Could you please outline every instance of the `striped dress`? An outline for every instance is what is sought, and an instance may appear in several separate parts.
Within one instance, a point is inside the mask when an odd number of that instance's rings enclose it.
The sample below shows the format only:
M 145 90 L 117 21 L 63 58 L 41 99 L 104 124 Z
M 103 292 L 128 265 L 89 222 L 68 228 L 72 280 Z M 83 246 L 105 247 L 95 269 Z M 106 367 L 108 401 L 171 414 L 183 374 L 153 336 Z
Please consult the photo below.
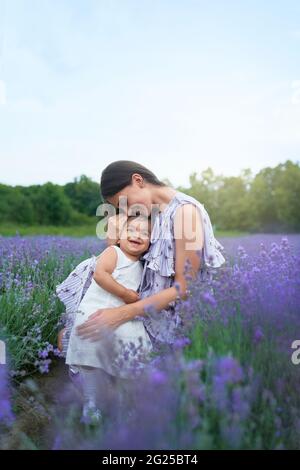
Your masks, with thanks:
M 140 288 L 140 298 L 146 298 L 157 293 L 163 289 L 171 287 L 175 281 L 175 246 L 174 223 L 175 214 L 178 207 L 187 204 L 193 204 L 199 209 L 203 225 L 204 235 L 204 243 L 202 251 L 200 254 L 201 266 L 200 276 L 204 280 L 208 271 L 223 265 L 225 260 L 222 254 L 223 246 L 215 239 L 212 226 L 209 215 L 203 205 L 194 198 L 182 192 L 178 191 L 162 212 L 158 213 L 155 219 L 151 234 L 151 242 L 149 250 L 141 259 L 145 261 Z M 151 339 L 154 344 L 165 343 L 173 344 L 180 321 L 179 315 L 177 314 L 175 309 L 176 301 L 169 303 L 169 307 L 160 311 L 158 315 L 150 314 L 140 317 Z

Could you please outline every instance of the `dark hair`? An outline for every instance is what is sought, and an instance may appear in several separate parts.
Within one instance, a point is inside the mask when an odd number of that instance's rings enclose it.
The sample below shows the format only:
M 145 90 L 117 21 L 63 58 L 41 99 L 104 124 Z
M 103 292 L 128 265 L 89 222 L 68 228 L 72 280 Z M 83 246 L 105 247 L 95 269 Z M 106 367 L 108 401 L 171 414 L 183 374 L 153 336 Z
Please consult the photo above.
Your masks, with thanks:
M 120 160 L 111 163 L 104 169 L 101 176 L 100 189 L 102 197 L 104 200 L 108 197 L 113 196 L 124 188 L 132 183 L 131 177 L 135 173 L 139 174 L 148 182 L 158 186 L 168 186 L 158 179 L 152 172 L 142 165 L 138 163 L 132 161 L 124 160 Z

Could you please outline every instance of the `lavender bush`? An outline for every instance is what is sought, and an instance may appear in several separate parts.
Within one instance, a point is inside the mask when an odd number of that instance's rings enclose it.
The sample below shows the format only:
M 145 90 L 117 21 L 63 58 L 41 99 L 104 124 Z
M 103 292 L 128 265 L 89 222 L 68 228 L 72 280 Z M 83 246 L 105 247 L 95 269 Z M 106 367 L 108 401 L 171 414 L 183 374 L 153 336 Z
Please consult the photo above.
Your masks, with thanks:
M 13 421 L 6 381 L 0 379 L 0 416 L 7 416 L 5 426 L 10 428 L 14 439 L 1 445 L 6 448 L 95 449 L 266 449 L 300 448 L 300 432 L 299 367 L 291 363 L 291 343 L 299 338 L 300 324 L 300 237 L 259 236 L 222 240 L 226 248 L 228 262 L 225 267 L 208 274 L 203 273 L 194 281 L 189 283 L 190 295 L 176 306 L 183 322 L 178 330 L 178 337 L 173 346 L 165 350 L 158 348 L 148 367 L 133 380 L 116 380 L 113 387 L 114 394 L 100 382 L 99 387 L 106 404 L 105 419 L 99 428 L 93 428 L 79 423 L 80 413 L 80 394 L 65 374 L 52 367 L 51 361 L 57 353 L 55 342 L 62 306 L 54 294 L 54 288 L 78 262 L 91 254 L 100 252 L 103 248 L 102 242 L 88 238 L 78 239 L 51 237 L 13 238 L 1 239 L 0 298 L 2 336 L 7 340 L 12 375 L 25 377 L 16 389 L 30 405 L 25 408 L 31 419 L 42 420 L 43 437 L 18 428 L 18 399 L 12 403 L 17 418 Z M 43 375 L 28 380 L 27 375 L 36 370 Z M 51 393 L 43 386 L 49 380 Z
M 27 375 L 36 369 L 43 373 L 48 372 L 51 361 L 48 356 L 59 354 L 55 346 L 58 328 L 58 324 L 63 308 L 55 293 L 55 286 L 65 278 L 77 263 L 95 253 L 100 253 L 103 249 L 103 241 L 88 238 L 77 239 L 47 236 L 27 237 L 16 236 L 7 238 L 0 237 L 0 335 L 6 342 L 11 364 L 11 375 L 18 377 Z

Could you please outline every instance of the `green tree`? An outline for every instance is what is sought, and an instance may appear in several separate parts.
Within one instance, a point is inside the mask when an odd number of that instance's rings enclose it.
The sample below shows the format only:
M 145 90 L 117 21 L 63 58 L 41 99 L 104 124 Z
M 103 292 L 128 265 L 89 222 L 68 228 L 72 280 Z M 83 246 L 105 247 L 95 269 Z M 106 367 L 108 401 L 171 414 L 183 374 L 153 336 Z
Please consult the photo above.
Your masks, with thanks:
M 243 176 L 233 177 L 224 177 L 221 185 L 217 191 L 217 198 L 218 202 L 217 207 L 217 214 L 216 218 L 219 226 L 226 230 L 235 230 L 233 229 L 248 230 L 251 226 L 251 215 L 249 211 L 249 194 L 247 188 L 247 181 Z
M 48 182 L 41 186 L 34 196 L 35 204 L 39 223 L 43 225 L 67 225 L 71 222 L 72 207 L 61 186 L 55 184 Z
M 102 201 L 99 186 L 99 184 L 93 181 L 85 175 L 81 175 L 79 179 L 75 178 L 73 182 L 67 183 L 64 187 L 64 191 L 71 203 L 72 207 L 81 213 L 90 216 L 95 216 L 97 207 Z
M 280 225 L 277 212 L 275 198 L 275 180 L 274 176 L 275 172 L 273 168 L 268 167 L 260 171 L 255 177 L 251 186 L 249 200 L 250 208 L 252 215 L 252 227 L 254 230 L 263 231 L 263 230 L 272 232 L 278 230 Z
M 179 187 L 178 189 L 183 192 L 195 198 L 205 206 L 209 213 L 213 222 L 216 223 L 217 211 L 218 207 L 217 194 L 218 189 L 222 183 L 222 177 L 216 176 L 211 168 L 208 168 L 202 172 L 198 178 L 196 171 L 190 175 L 189 181 L 190 183 L 190 188 Z
M 34 209 L 32 205 L 30 200 L 26 197 L 22 191 L 22 187 L 18 186 L 16 187 L 12 187 L 5 185 L 0 184 L 0 207 L 1 221 L 5 221 L 23 223 L 27 223 L 31 224 L 34 223 Z
M 250 204 L 252 212 L 253 224 L 253 229 L 273 232 L 274 231 L 287 230 L 292 231 L 300 229 L 300 170 L 299 163 L 295 163 L 288 161 L 273 168 L 266 168 L 260 171 L 255 177 L 250 192 Z
M 300 230 L 300 169 L 299 165 L 287 160 L 286 163 L 278 165 L 275 169 L 274 200 L 276 208 L 277 216 L 281 226 L 282 227 L 287 230 L 298 231 Z
M 220 229 L 262 231 L 272 232 L 281 230 L 288 231 L 300 231 L 300 162 L 294 163 L 288 160 L 284 163 L 280 164 L 273 168 L 268 167 L 263 169 L 253 177 L 249 169 L 243 170 L 238 177 L 227 177 L 215 174 L 211 168 L 207 168 L 198 176 L 196 172 L 190 174 L 189 188 L 179 187 L 177 189 L 194 197 L 202 203 L 208 211 L 214 226 Z M 52 225 L 66 225 L 90 223 L 96 215 L 96 209 L 102 201 L 99 184 L 93 181 L 84 174 L 63 186 L 48 183 L 41 185 L 33 185 L 26 187 L 0 184 L 0 214 L 1 222 Z M 163 179 L 166 183 L 172 186 L 168 179 Z

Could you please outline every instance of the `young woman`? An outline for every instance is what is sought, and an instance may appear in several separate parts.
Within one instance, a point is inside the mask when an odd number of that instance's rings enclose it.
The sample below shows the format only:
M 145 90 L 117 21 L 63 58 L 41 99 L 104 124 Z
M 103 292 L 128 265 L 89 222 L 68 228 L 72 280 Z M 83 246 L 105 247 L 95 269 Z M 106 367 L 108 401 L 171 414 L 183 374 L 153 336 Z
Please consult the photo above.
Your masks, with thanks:
M 156 214 L 152 228 L 150 242 L 150 248 L 144 256 L 144 266 L 142 279 L 139 292 L 141 300 L 113 308 L 100 309 L 90 316 L 88 320 L 77 328 L 77 334 L 82 338 L 96 340 L 106 327 L 114 329 L 122 324 L 135 318 L 141 318 L 150 337 L 154 344 L 165 343 L 172 344 L 179 322 L 174 307 L 177 298 L 185 298 L 188 292 L 187 274 L 194 278 L 199 270 L 205 267 L 218 268 L 226 261 L 220 251 L 223 247 L 215 238 L 209 216 L 203 205 L 194 198 L 174 189 L 162 182 L 148 169 L 142 165 L 132 161 L 120 160 L 112 163 L 106 167 L 101 176 L 101 192 L 105 201 L 118 209 L 122 208 L 123 214 L 133 215 L 132 210 L 143 212 L 151 216 L 156 208 Z M 152 305 L 155 309 L 157 315 L 148 315 L 148 307 Z M 124 210 L 123 204 L 124 199 L 128 202 Z

